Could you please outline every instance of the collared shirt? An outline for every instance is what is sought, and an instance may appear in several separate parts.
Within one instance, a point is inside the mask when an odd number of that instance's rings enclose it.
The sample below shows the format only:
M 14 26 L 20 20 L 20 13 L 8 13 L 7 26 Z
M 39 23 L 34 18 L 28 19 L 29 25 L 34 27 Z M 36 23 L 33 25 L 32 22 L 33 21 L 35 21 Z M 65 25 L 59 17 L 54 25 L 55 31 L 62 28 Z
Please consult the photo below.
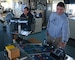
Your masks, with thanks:
M 69 24 L 67 16 L 63 13 L 62 15 L 59 15 L 55 12 L 51 13 L 51 14 L 49 18 L 49 20 L 47 26 L 47 31 L 50 36 L 54 38 L 57 38 L 62 37 L 62 42 L 67 42 L 69 38 L 70 33 L 69 32 Z

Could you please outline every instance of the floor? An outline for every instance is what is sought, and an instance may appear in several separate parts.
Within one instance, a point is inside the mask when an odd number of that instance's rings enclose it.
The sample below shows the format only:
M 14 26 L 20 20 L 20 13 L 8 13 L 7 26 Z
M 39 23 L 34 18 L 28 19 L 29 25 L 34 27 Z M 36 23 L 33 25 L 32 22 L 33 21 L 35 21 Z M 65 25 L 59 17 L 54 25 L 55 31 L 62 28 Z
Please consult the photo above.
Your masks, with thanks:
M 67 45 L 65 49 L 66 54 L 67 54 L 73 57 L 74 59 L 75 57 L 75 44 L 74 46 L 75 42 L 73 42 L 70 40 Z M 32 34 L 27 37 L 29 39 L 30 38 L 34 38 L 42 42 L 45 40 L 46 40 L 47 36 L 46 35 L 46 30 L 44 30 L 38 33 Z

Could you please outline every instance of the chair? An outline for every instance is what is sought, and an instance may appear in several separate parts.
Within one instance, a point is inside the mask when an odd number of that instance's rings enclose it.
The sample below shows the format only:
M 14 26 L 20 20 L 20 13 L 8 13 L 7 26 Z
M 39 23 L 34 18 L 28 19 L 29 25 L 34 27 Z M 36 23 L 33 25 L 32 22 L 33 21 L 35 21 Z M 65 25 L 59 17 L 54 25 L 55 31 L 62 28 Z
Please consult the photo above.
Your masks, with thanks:
M 14 15 L 12 12 L 8 12 L 4 19 L 6 21 L 7 21 L 8 24 L 10 21 L 14 16 Z

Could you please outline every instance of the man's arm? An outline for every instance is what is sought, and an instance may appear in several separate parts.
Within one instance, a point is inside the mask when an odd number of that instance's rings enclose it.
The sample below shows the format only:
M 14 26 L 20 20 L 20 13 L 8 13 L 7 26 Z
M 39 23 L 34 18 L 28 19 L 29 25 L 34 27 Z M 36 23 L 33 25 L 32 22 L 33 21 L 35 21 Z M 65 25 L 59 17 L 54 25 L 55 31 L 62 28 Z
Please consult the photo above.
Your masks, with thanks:
M 69 21 L 67 20 L 66 22 L 65 20 L 62 28 L 62 42 L 63 42 L 67 43 L 70 35 L 69 25 Z
M 62 40 L 59 44 L 60 47 L 65 48 L 66 44 L 68 41 L 70 33 L 69 28 L 69 23 L 67 19 L 66 21 L 64 21 L 62 29 Z

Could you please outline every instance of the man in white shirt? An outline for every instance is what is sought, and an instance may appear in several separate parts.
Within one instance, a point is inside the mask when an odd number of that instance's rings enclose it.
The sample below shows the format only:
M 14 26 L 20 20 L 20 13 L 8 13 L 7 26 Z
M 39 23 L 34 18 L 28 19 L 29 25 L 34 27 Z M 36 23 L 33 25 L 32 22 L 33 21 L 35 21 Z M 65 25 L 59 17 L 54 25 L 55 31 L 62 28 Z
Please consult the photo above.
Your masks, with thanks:
M 57 7 L 56 12 L 51 13 L 51 14 L 48 21 L 47 28 L 47 34 L 48 40 L 47 38 L 47 43 L 52 44 L 57 47 L 65 48 L 63 47 L 65 47 L 67 42 L 68 42 L 69 36 L 70 35 L 69 32 L 69 22 L 67 16 L 65 14 L 64 9 L 65 11 L 65 6 L 63 2 L 60 2 L 58 3 L 56 9 Z

